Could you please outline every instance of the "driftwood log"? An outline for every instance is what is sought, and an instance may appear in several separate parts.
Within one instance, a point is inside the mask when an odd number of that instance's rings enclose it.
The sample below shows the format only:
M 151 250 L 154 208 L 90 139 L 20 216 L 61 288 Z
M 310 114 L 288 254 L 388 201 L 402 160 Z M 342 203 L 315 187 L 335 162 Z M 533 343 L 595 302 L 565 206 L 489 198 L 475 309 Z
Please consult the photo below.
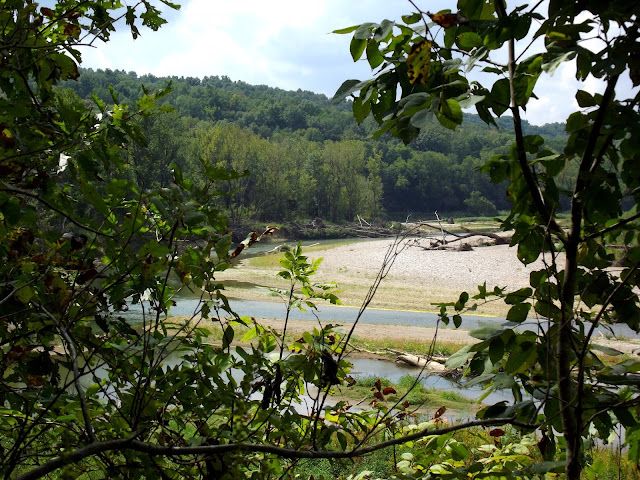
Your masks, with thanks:
M 447 369 L 444 364 L 422 357 L 416 355 L 410 354 L 402 354 L 397 356 L 398 360 L 411 365 L 423 368 L 429 372 L 438 373 L 444 373 Z
M 425 372 L 439 375 L 443 377 L 451 377 L 455 378 L 461 376 L 461 370 L 454 368 L 446 368 L 447 357 L 431 357 L 427 358 L 411 354 L 404 353 L 397 355 L 397 361 L 401 361 L 410 365 L 423 368 Z

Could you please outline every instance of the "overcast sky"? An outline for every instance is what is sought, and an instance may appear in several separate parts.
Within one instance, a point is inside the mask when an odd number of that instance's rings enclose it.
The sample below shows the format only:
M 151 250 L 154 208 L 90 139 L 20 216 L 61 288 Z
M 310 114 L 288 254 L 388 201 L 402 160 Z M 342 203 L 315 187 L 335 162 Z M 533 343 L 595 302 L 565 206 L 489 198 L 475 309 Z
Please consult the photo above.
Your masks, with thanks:
M 244 0 L 240 1 L 196 0 L 174 0 L 182 4 L 182 8 L 165 16 L 170 21 L 157 32 L 145 31 L 135 42 L 126 28 L 121 28 L 107 45 L 101 44 L 83 54 L 83 67 L 120 69 L 163 76 L 173 75 L 198 77 L 223 75 L 252 84 L 263 84 L 288 90 L 304 89 L 332 96 L 345 79 L 369 79 L 371 74 L 366 61 L 354 63 L 349 53 L 350 35 L 330 34 L 333 30 L 370 21 L 378 22 L 386 18 L 395 20 L 412 11 L 410 3 L 404 0 L 319 0 L 308 2 L 297 0 Z M 535 91 L 540 99 L 530 104 L 525 119 L 534 124 L 562 121 L 578 107 L 573 97 L 577 84 L 572 66 L 560 68 L 551 78 L 541 79 Z M 421 0 L 422 9 L 433 11 L 449 8 L 455 10 L 455 0 Z M 590 91 L 603 90 L 595 79 L 579 87 Z

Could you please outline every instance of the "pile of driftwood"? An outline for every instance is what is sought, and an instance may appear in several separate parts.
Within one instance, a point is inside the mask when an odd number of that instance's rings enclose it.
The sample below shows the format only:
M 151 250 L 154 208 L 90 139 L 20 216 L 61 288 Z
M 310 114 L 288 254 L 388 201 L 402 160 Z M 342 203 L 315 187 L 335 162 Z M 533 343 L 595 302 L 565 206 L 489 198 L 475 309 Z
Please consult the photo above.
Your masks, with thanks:
M 395 236 L 398 232 L 393 229 L 369 223 L 361 217 L 357 216 L 357 221 L 349 224 L 339 225 L 325 225 L 322 219 L 317 218 L 307 224 L 300 224 L 293 222 L 285 223 L 285 228 L 295 237 L 316 237 L 321 238 L 325 235 L 333 237 L 356 238 L 383 238 Z M 327 234 L 330 229 L 330 235 Z
M 488 238 L 492 241 L 491 244 L 496 245 L 500 245 L 509 244 L 511 240 L 511 236 L 505 236 L 489 232 L 478 231 L 469 229 L 461 225 L 460 228 L 464 233 L 457 233 L 443 228 L 442 225 L 436 225 L 426 222 L 422 222 L 416 225 L 441 233 L 439 235 L 435 234 L 423 235 L 430 239 L 429 245 L 415 245 L 426 250 L 448 250 L 457 245 L 459 250 L 472 250 L 472 246 L 467 243 L 462 243 L 462 241 L 471 239 L 475 237 L 483 237 Z
M 444 227 L 446 223 L 442 221 L 434 222 L 412 222 L 396 223 L 390 226 L 384 226 L 372 223 L 356 214 L 356 221 L 348 224 L 338 225 L 328 225 L 319 217 L 306 224 L 292 222 L 284 223 L 280 229 L 281 235 L 291 238 L 388 238 L 403 235 L 425 239 L 426 243 L 417 243 L 413 245 L 426 250 L 439 250 L 457 248 L 463 250 L 472 250 L 470 243 L 463 241 L 478 237 L 484 237 L 490 239 L 491 244 L 506 244 L 510 243 L 510 237 L 488 232 L 478 231 L 459 226 L 463 233 L 455 232 Z M 249 231 L 245 225 L 237 224 L 232 226 L 234 242 L 239 242 L 245 239 Z

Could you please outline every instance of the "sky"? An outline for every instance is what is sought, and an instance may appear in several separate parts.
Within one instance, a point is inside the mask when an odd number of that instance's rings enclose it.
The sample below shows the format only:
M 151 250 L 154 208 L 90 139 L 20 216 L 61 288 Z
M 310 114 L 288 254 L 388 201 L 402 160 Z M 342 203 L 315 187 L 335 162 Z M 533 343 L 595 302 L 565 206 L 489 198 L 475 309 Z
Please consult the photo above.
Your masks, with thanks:
M 107 44 L 97 43 L 96 47 L 83 51 L 83 67 L 116 69 L 160 76 L 223 76 L 257 85 L 263 84 L 288 90 L 308 90 L 331 97 L 345 79 L 371 79 L 371 72 L 366 61 L 353 62 L 349 52 L 350 35 L 331 34 L 333 30 L 367 22 L 379 22 L 384 19 L 399 20 L 402 15 L 414 11 L 408 0 L 317 0 L 310 2 L 295 0 L 245 0 L 236 2 L 213 0 L 174 0 L 182 4 L 180 11 L 168 11 L 165 17 L 170 22 L 156 32 L 141 29 L 142 35 L 134 41 L 127 28 L 120 28 Z M 579 107 L 573 97 L 577 87 L 592 92 L 605 90 L 599 80 L 589 78 L 585 84 L 575 81 L 575 67 L 567 65 L 557 70 L 553 77 L 541 78 L 535 92 L 541 100 L 531 102 L 524 116 L 530 123 L 538 125 L 551 122 L 562 122 Z M 455 10 L 456 0 L 423 0 L 418 2 L 422 9 L 435 12 L 447 8 Z

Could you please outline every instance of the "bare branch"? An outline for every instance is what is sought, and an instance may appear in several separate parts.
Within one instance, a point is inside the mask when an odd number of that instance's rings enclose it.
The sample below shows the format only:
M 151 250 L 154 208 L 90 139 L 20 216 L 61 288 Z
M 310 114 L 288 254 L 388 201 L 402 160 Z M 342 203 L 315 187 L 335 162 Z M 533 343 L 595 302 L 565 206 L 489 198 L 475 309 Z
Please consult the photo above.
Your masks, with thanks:
M 177 447 L 156 445 L 136 440 L 138 433 L 129 438 L 93 443 L 66 455 L 51 460 L 16 478 L 16 480 L 31 480 L 43 477 L 57 469 L 72 463 L 77 463 L 88 457 L 108 451 L 116 451 L 133 450 L 152 456 L 159 456 L 219 455 L 230 452 L 258 452 L 276 455 L 283 458 L 295 459 L 342 458 L 351 458 L 374 452 L 389 447 L 420 439 L 430 435 L 442 435 L 474 427 L 484 427 L 500 425 L 511 425 L 527 429 L 536 429 L 540 425 L 519 422 L 512 417 L 467 422 L 444 428 L 426 428 L 412 434 L 395 438 L 369 446 L 345 451 L 315 450 L 299 450 L 271 445 L 242 443 L 234 443 L 219 445 L 205 445 L 189 447 Z
M 79 370 L 77 352 L 73 341 L 66 329 L 56 317 L 52 314 L 42 305 L 36 304 L 37 307 L 49 318 L 55 323 L 61 334 L 67 344 L 71 354 L 74 376 L 74 382 L 81 408 L 85 424 L 85 428 L 88 436 L 91 442 L 95 444 L 96 440 L 91 421 L 91 418 L 89 414 L 83 387 L 80 382 L 81 375 Z

